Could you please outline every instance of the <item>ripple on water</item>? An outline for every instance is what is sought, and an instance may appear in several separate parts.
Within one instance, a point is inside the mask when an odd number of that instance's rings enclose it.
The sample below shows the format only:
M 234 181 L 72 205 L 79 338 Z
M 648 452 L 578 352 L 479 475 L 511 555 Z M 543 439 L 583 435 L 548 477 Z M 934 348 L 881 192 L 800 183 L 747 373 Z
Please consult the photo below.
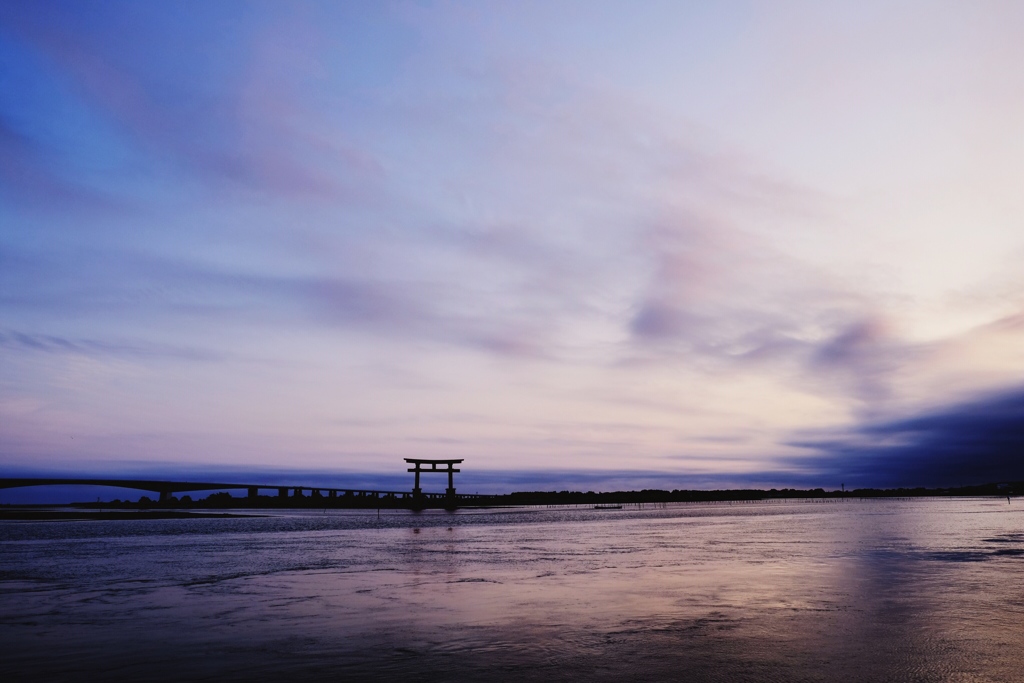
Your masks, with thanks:
M 678 680 L 707 681 L 1014 680 L 1022 666 L 1018 636 L 1024 605 L 1018 586 L 1024 515 L 978 501 L 882 501 L 830 506 L 770 503 L 735 506 L 677 506 L 615 515 L 578 509 L 374 515 L 345 511 L 324 515 L 291 513 L 244 519 L 122 521 L 0 525 L 0 677 L 61 679 L 89 674 L 111 680 L 246 679 L 274 676 L 311 680 L 411 678 L 417 680 Z

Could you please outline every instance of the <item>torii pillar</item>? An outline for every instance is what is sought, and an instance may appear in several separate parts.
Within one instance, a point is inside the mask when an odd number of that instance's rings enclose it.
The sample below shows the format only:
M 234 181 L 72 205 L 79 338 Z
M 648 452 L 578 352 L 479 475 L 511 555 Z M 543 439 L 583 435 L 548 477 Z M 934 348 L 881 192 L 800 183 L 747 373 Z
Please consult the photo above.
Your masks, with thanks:
M 463 459 L 426 459 L 404 458 L 406 462 L 414 466 L 407 471 L 414 473 L 413 504 L 413 509 L 423 509 L 423 494 L 420 485 L 420 474 L 424 472 L 448 472 L 448 487 L 446 491 L 446 509 L 455 509 L 456 495 L 453 479 L 453 474 L 462 470 L 454 468 L 454 465 L 463 462 Z M 447 469 L 439 469 L 437 465 L 445 465 Z M 425 465 L 430 465 L 429 469 L 424 468 Z

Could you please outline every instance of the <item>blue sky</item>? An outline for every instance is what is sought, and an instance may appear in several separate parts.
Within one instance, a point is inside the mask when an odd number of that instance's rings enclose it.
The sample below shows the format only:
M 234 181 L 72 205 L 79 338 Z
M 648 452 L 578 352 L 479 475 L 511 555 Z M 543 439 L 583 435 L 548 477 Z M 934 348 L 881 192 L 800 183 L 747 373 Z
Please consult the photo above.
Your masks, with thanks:
M 402 457 L 463 457 L 482 482 L 523 481 L 568 489 L 663 481 L 663 488 L 730 485 L 949 484 L 1024 477 L 1017 455 L 1024 431 L 1016 397 L 1024 388 L 1024 193 L 1024 86 L 1019 7 L 1009 3 L 384 2 L 380 3 L 134 2 L 15 2 L 0 9 L 0 465 L 6 472 L 105 473 L 304 472 L 364 478 L 400 474 Z M 937 428 L 961 414 L 959 438 Z

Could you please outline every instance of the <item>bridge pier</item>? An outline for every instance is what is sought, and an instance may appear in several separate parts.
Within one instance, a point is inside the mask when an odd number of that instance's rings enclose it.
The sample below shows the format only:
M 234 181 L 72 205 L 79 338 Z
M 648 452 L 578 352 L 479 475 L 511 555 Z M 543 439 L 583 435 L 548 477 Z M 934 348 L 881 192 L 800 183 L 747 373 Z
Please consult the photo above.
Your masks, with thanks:
M 159 502 L 163 503 L 168 502 L 172 494 L 171 491 L 164 490 L 160 491 L 159 498 Z
M 286 488 L 279 488 L 278 491 L 278 497 L 281 498 L 287 498 L 288 496 L 288 489 Z
M 256 487 L 249 487 L 248 490 L 248 496 L 250 499 L 254 499 L 258 497 L 258 488 Z

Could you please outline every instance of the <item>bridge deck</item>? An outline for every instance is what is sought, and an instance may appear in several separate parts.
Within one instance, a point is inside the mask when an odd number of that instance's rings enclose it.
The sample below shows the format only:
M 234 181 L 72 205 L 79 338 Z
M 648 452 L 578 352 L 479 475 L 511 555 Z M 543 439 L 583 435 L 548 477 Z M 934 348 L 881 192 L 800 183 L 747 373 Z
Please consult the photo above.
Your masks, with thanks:
M 311 486 L 288 484 L 248 484 L 216 482 L 197 482 L 129 479 L 59 478 L 0 478 L 0 489 L 36 486 L 73 485 L 116 487 L 153 492 L 165 496 L 175 493 L 215 490 L 236 490 L 315 491 L 321 491 L 346 494 L 388 496 L 411 496 L 411 491 L 384 491 L 332 486 Z M 474 498 L 479 496 L 472 494 L 457 494 L 462 498 Z

